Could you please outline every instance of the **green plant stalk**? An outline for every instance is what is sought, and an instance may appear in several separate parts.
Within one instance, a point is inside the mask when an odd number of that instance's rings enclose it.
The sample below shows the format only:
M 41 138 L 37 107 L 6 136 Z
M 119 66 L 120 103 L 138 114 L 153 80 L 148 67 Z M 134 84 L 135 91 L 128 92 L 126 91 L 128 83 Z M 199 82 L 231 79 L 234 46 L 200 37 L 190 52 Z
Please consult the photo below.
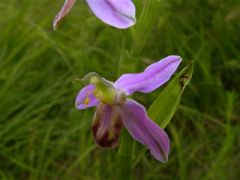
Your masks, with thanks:
M 141 12 L 139 19 L 136 24 L 136 28 L 134 36 L 134 40 L 131 53 L 134 54 L 136 54 L 140 52 L 144 46 L 153 28 L 159 17 L 160 0 L 145 0 L 144 2 L 143 9 Z
M 132 139 L 125 128 L 122 130 L 121 141 L 120 139 L 120 144 L 117 155 L 115 166 L 116 171 L 115 176 L 116 174 L 115 179 L 119 179 L 120 180 L 125 179 L 129 179 L 132 175 L 132 168 L 131 170 L 132 164 L 132 157 L 133 141 Z M 131 56 L 128 51 L 127 48 L 129 41 L 127 41 L 128 36 L 125 36 L 125 38 L 123 41 L 122 48 L 119 61 L 118 68 L 118 76 L 121 76 L 121 74 L 131 71 L 134 71 L 135 67 L 135 65 L 131 58 Z

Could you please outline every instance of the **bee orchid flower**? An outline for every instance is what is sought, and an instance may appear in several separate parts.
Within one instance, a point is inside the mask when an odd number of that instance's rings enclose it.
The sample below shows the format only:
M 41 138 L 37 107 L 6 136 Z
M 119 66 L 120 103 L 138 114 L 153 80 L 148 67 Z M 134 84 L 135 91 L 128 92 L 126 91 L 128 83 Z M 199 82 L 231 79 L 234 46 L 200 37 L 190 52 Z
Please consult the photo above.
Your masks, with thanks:
M 92 130 L 95 141 L 98 145 L 104 148 L 108 148 L 115 147 L 118 143 L 121 130 L 124 125 L 129 133 L 134 139 L 147 147 L 155 158 L 162 162 L 167 162 L 170 146 L 170 141 L 167 133 L 148 117 L 145 107 L 128 96 L 132 95 L 135 92 L 149 93 L 162 85 L 170 79 L 171 75 L 175 72 L 181 61 L 179 56 L 172 55 L 150 65 L 142 73 L 130 74 L 124 74 L 114 83 L 107 80 L 95 73 L 91 73 L 85 76 L 84 80 L 88 80 L 90 83 L 79 92 L 76 99 L 76 108 L 80 110 L 82 109 L 97 106 L 92 125 Z
M 132 1 L 133 0 L 86 0 L 87 3 L 89 7 L 92 11 L 94 15 L 100 19 L 100 20 L 109 25 L 120 29 L 125 29 L 135 24 L 136 21 L 135 16 L 135 7 Z M 55 18 L 53 23 L 54 29 L 56 28 L 59 23 L 70 11 L 74 5 L 76 0 L 65 0 L 65 2 L 62 8 Z

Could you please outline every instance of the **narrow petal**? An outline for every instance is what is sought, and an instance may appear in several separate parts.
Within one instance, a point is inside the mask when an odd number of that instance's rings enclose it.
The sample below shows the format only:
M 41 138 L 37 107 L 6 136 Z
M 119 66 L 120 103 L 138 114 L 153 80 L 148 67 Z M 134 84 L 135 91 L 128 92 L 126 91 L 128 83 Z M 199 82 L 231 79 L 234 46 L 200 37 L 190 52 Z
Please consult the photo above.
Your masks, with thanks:
M 150 92 L 156 89 L 169 80 L 171 76 L 176 70 L 180 63 L 182 59 L 178 56 L 173 55 L 165 58 L 153 64 L 152 64 L 145 69 L 144 72 L 135 74 L 125 74 L 120 77 L 114 84 L 115 89 L 121 89 L 126 92 L 127 96 L 137 91 L 141 92 L 146 93 Z
M 124 125 L 127 129 L 132 137 L 149 148 L 151 152 L 152 155 L 158 160 L 162 162 L 166 162 L 168 160 L 168 156 L 170 147 L 170 143 L 169 138 L 165 131 L 162 129 L 148 117 L 145 108 L 140 104 L 135 101 L 131 100 L 127 100 L 126 103 L 121 106 L 117 108 L 122 118 L 122 121 Z
M 104 148 L 110 148 L 114 147 L 118 144 L 120 132 L 122 128 L 122 123 L 121 118 L 119 114 L 116 110 L 115 107 L 100 103 L 98 106 L 95 114 L 93 123 L 92 128 L 93 135 L 96 143 L 100 146 Z
M 56 29 L 56 28 L 59 23 L 69 12 L 72 8 L 75 3 L 76 0 L 65 0 L 65 2 L 62 8 L 55 18 L 53 24 L 54 29 Z
M 76 100 L 75 105 L 77 109 L 83 109 L 91 107 L 96 106 L 100 103 L 99 102 L 94 95 L 93 92 L 95 90 L 95 86 L 91 84 L 86 86 L 78 93 L 78 94 L 76 98 Z
M 105 23 L 120 29 L 124 29 L 129 27 L 135 24 L 136 21 L 135 16 L 135 7 L 132 1 L 133 0 L 86 0 L 93 13 L 101 20 Z

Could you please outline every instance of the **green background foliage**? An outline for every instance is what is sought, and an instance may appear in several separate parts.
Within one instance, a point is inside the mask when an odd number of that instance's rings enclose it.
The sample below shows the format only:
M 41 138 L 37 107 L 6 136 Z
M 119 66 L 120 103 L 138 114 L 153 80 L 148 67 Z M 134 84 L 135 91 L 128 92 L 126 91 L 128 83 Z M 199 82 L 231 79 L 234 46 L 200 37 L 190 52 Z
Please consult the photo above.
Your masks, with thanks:
M 240 101 L 239 97 L 240 87 L 240 40 L 240 4 L 238 0 L 194 0 L 161 0 L 159 5 L 153 7 L 160 12 L 151 14 L 154 21 L 146 25 L 137 23 L 136 26 L 144 29 L 153 25 L 151 29 L 147 29 L 147 39 L 140 30 L 136 30 L 138 41 L 131 57 L 127 52 L 122 54 L 123 39 L 126 34 L 131 35 L 131 31 L 124 33 L 104 24 L 92 15 L 84 1 L 78 1 L 70 14 L 62 23 L 57 31 L 52 31 L 52 21 L 63 2 L 44 0 L 38 1 L 20 0 L 1 0 L 0 5 L 0 175 L 1 179 L 115 179 L 116 172 L 125 173 L 125 177 L 136 179 L 215 179 L 239 179 L 240 156 L 239 152 L 240 144 Z M 74 108 L 75 95 L 84 85 L 73 81 L 92 71 L 98 73 L 107 79 L 115 81 L 121 72 L 140 72 L 148 65 L 170 54 L 180 55 L 183 59 L 180 69 L 194 60 L 194 73 L 191 82 L 184 92 L 178 109 L 172 121 L 166 128 L 171 140 L 171 150 L 168 163 L 163 164 L 156 161 L 144 147 L 130 139 L 128 134 L 124 131 L 122 138 L 127 140 L 133 147 L 130 154 L 119 154 L 118 149 L 105 151 L 95 146 L 91 133 L 91 125 L 94 109 L 79 111 Z M 163 90 L 164 86 L 150 94 L 136 93 L 133 97 L 148 108 Z M 140 10 L 144 7 L 141 0 L 137 1 L 139 23 L 146 20 L 140 20 Z M 130 162 L 123 158 L 131 158 Z

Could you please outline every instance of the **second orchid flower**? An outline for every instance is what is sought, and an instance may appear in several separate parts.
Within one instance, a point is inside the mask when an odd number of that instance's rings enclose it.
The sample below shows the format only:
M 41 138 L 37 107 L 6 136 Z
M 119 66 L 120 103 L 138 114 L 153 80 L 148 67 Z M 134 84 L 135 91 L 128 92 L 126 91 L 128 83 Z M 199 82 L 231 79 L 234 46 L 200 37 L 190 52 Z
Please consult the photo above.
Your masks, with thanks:
M 120 29 L 125 29 L 129 27 L 134 25 L 136 21 L 135 14 L 135 7 L 132 1 L 133 0 L 86 0 L 87 3 L 90 8 L 95 16 L 99 18 L 100 20 L 109 25 Z M 65 0 L 65 2 L 62 8 L 55 18 L 53 24 L 54 28 L 56 28 L 59 22 L 67 15 L 74 5 L 76 0 Z
M 128 97 L 135 92 L 149 93 L 156 89 L 169 80 L 172 74 L 175 72 L 181 61 L 180 56 L 169 56 L 147 67 L 142 73 L 132 74 L 124 74 L 114 83 L 104 79 L 95 73 L 91 73 L 82 80 L 90 80 L 90 84 L 84 87 L 79 93 L 76 99 L 76 108 L 81 110 L 87 108 L 97 106 L 97 107 L 92 126 L 92 130 L 96 143 L 100 146 L 105 148 L 114 147 L 117 145 L 122 126 L 125 126 L 132 137 L 139 142 L 146 146 L 150 150 L 152 155 L 158 160 L 162 162 L 167 162 L 170 146 L 170 142 L 168 136 L 164 130 L 160 128 L 157 124 L 148 117 L 145 107 Z

